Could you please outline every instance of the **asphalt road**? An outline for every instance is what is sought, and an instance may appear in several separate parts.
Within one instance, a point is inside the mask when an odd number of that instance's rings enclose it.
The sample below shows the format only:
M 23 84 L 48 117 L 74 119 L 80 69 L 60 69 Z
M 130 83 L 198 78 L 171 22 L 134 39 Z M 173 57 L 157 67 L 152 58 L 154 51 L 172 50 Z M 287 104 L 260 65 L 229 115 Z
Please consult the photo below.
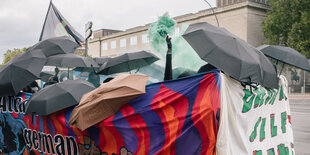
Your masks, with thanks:
M 296 154 L 297 155 L 310 155 L 310 98 L 294 98 L 289 100 L 290 102 L 291 114 L 293 130 L 294 138 L 294 146 Z

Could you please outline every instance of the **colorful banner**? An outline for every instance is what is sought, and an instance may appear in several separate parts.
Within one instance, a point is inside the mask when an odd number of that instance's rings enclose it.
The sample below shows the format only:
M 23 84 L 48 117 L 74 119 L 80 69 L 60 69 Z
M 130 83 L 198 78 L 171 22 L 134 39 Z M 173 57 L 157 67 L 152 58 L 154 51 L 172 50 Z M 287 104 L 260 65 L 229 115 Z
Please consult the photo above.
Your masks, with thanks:
M 54 113 L 48 116 L 28 116 L 24 115 L 25 107 L 29 98 L 29 94 L 24 94 L 14 97 L 2 97 L 0 104 L 0 152 L 6 154 L 64 154 L 68 155 L 75 154 L 135 154 L 199 154 L 214 154 L 215 150 L 218 123 L 216 118 L 219 114 L 220 102 L 220 92 L 221 78 L 219 72 L 215 71 L 208 74 L 200 74 L 191 77 L 165 82 L 148 85 L 145 94 L 133 100 L 122 108 L 114 115 L 82 132 L 82 131 L 75 127 L 67 125 L 73 107 Z
M 289 103 L 287 96 L 288 93 L 287 88 L 287 82 L 284 76 L 280 77 L 279 89 L 267 89 L 259 86 L 255 89 L 244 88 L 240 83 L 230 78 L 223 74 L 221 74 L 222 79 L 221 88 L 221 108 L 220 121 L 216 147 L 216 151 L 217 155 L 265 155 L 295 155 L 294 144 Z

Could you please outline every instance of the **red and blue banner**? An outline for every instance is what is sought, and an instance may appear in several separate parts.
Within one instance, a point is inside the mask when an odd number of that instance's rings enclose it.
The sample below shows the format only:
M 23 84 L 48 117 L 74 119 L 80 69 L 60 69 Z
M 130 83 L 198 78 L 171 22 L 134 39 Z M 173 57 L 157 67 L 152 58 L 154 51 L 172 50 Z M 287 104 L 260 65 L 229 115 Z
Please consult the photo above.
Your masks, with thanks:
M 176 80 L 153 84 L 146 86 L 146 93 L 131 101 L 123 107 L 114 115 L 82 132 L 82 131 L 75 127 L 67 124 L 74 106 L 52 114 L 48 116 L 34 116 L 24 115 L 25 104 L 27 104 L 28 94 L 21 94 L 15 97 L 2 97 L 0 104 L 0 122 L 1 126 L 0 131 L 0 151 L 5 154 L 64 154 L 68 155 L 75 154 L 140 154 L 208 154 L 206 155 L 214 154 L 218 127 L 218 119 L 220 104 L 220 91 L 221 77 L 218 70 L 205 74 L 200 74 L 193 76 Z

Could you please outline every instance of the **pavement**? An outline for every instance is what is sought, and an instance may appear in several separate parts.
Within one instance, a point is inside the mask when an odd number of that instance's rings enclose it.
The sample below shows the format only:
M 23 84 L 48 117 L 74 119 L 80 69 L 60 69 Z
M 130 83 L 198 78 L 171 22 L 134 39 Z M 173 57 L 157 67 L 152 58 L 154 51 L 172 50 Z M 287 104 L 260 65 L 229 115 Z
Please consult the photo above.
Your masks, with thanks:
M 296 155 L 310 155 L 310 93 L 306 93 L 308 94 L 289 94 L 289 98 L 291 111 L 292 123 L 294 138 L 294 146 Z

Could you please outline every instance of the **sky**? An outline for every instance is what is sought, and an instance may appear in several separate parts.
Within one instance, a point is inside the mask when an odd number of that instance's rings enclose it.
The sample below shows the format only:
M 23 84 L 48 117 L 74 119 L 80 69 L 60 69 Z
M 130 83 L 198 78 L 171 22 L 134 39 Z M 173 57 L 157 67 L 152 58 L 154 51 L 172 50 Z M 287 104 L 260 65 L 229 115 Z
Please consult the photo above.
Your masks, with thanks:
M 158 17 L 167 12 L 173 17 L 185 14 L 197 12 L 209 8 L 208 4 L 202 0 L 52 0 L 54 4 L 60 12 L 67 20 L 80 34 L 84 36 L 84 32 L 85 24 L 89 21 L 93 21 L 93 30 L 96 30 L 104 28 L 109 29 L 126 30 L 126 29 L 151 23 L 156 21 Z M 41 31 L 47 11 L 50 0 L 0 0 L 0 65 L 3 61 L 3 54 L 9 49 L 29 47 L 38 42 Z M 214 8 L 215 6 L 215 0 L 208 0 Z

